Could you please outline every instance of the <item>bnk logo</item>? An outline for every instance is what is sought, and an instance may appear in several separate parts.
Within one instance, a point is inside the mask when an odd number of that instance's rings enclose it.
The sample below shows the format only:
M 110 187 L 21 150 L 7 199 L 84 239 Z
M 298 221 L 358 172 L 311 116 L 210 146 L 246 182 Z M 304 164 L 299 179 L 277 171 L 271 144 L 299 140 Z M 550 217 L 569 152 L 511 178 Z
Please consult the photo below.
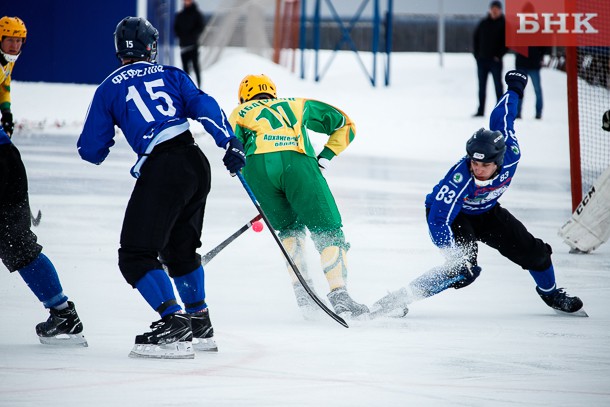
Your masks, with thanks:
M 506 6 L 506 46 L 511 47 L 544 46 L 610 46 L 610 1 L 606 0 L 505 0 Z
M 517 13 L 519 20 L 519 28 L 517 31 L 518 34 L 531 34 L 535 33 L 556 34 L 578 33 L 587 34 L 595 34 L 599 32 L 592 24 L 591 20 L 599 16 L 597 13 L 574 13 L 570 14 L 566 13 Z

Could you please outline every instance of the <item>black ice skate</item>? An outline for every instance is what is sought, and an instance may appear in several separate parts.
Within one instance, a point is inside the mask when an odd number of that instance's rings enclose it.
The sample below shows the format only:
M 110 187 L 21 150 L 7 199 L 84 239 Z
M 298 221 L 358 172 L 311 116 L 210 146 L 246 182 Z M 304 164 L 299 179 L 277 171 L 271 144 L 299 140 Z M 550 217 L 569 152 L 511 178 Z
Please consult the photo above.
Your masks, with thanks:
M 389 293 L 373 304 L 370 314 L 371 318 L 380 317 L 396 317 L 401 318 L 407 315 L 408 311 L 408 304 L 409 304 L 407 291 L 404 287 L 398 290 Z
M 39 323 L 36 327 L 36 332 L 42 344 L 66 346 L 80 346 L 87 347 L 88 344 L 82 333 L 83 326 L 76 311 L 74 303 L 69 301 L 67 308 L 60 310 L 50 309 L 50 315 L 46 322 Z
M 213 336 L 214 336 L 214 330 L 211 323 L 208 308 L 206 310 L 192 314 L 188 314 L 191 320 L 193 336 L 193 348 L 198 351 L 217 352 L 218 348 Z
M 578 297 L 570 296 L 561 288 L 555 290 L 549 293 L 545 293 L 536 286 L 536 291 L 547 305 L 561 314 L 567 314 L 577 316 L 588 317 L 588 314 L 583 309 L 583 302 Z
M 363 315 L 361 314 L 369 313 L 369 309 L 366 305 L 355 302 L 349 295 L 345 288 L 336 288 L 327 295 L 329 300 L 335 311 L 339 315 L 343 314 L 353 318 Z
M 150 327 L 152 331 L 136 336 L 135 344 L 128 357 L 143 358 L 182 359 L 195 358 L 192 344 L 193 334 L 191 326 L 191 319 L 185 314 L 171 314 L 165 316 L 160 320 L 152 323 Z

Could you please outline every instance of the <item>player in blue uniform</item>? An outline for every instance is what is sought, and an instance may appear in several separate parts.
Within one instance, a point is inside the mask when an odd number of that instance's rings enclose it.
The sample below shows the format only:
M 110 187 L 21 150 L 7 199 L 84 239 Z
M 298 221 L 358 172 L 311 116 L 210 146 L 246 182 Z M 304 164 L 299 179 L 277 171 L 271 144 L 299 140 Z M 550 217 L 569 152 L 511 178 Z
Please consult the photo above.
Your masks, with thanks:
M 231 173 L 239 171 L 246 162 L 242 144 L 234 135 L 225 114 L 213 98 L 197 88 L 188 75 L 180 69 L 155 63 L 158 31 L 144 18 L 126 17 L 117 26 L 115 32 L 116 54 L 122 64 L 100 84 L 94 95 L 77 145 L 80 157 L 98 165 L 105 159 L 114 143 L 115 125 L 119 127 L 138 158 L 130 173 L 137 179 L 125 213 L 120 240 L 119 267 L 126 281 L 139 291 L 152 308 L 160 314 L 161 320 L 151 325 L 152 331 L 137 336 L 131 357 L 194 358 L 193 349 L 217 350 L 205 299 L 204 272 L 196 249 L 201 246 L 201 236 L 206 199 L 210 190 L 210 168 L 207 158 L 194 142 L 187 118 L 199 121 L 220 147 L 226 149 L 224 164 Z M 186 312 L 178 305 L 169 276 L 173 280 Z
M 406 287 L 389 294 L 374 305 L 373 312 L 391 312 L 397 309 L 403 316 L 408 311 L 407 304 L 437 294 L 451 287 L 458 289 L 469 285 L 480 275 L 481 269 L 477 263 L 478 241 L 498 250 L 500 254 L 530 272 L 536 284 L 536 291 L 547 305 L 561 312 L 584 314 L 582 301 L 577 297 L 568 296 L 563 289 L 556 286 L 550 246 L 529 233 L 523 224 L 498 203 L 498 199 L 509 187 L 520 159 L 520 150 L 513 127 L 517 111 L 517 104 L 527 83 L 527 77 L 522 71 L 509 71 L 505 77 L 508 88 L 492 112 L 490 119 L 490 130 L 480 129 L 467 141 L 466 148 L 467 153 L 446 175 L 426 198 L 425 205 L 430 236 L 434 244 L 441 249 L 447 260 L 444 265 L 434 268 L 413 281 Z
M 19 152 L 5 131 L 0 126 L 0 258 L 10 272 L 17 271 L 42 304 L 49 309 L 50 315 L 47 321 L 36 325 L 36 331 L 42 344 L 88 346 L 82 333 L 83 327 L 74 305 L 64 293 L 58 274 L 51 260 L 42 253 L 42 246 L 37 243 L 37 237 L 31 230 L 31 224 L 27 175 Z
M 10 142 L 14 126 L 10 106 L 10 95 L 11 75 L 14 65 L 21 53 L 21 47 L 26 42 L 27 30 L 23 21 L 17 17 L 3 16 L 0 21 L 0 108 L 2 115 L 0 130 L 0 258 L 10 272 L 18 271 L 30 289 L 49 311 L 50 315 L 47 321 L 36 326 L 36 331 L 42 344 L 67 344 L 87 346 L 87 342 L 82 334 L 83 326 L 73 304 L 64 293 L 57 272 L 52 263 L 42 252 L 42 246 L 37 243 L 37 237 L 31 230 L 31 215 L 29 203 L 27 174 L 18 149 Z

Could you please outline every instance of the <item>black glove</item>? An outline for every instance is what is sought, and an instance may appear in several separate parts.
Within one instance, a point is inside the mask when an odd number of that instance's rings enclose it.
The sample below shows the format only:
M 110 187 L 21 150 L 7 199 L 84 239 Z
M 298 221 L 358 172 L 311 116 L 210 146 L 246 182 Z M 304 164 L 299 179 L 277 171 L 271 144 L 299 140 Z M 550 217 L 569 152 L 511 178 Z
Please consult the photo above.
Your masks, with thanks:
M 245 158 L 244 148 L 241 142 L 236 138 L 231 138 L 226 147 L 226 152 L 224 157 L 223 162 L 227 169 L 233 174 L 235 174 L 241 170 L 244 166 L 246 162 L 246 156 Z
M 522 98 L 524 89 L 527 84 L 528 80 L 527 74 L 525 72 L 518 70 L 512 70 L 507 72 L 505 76 L 505 81 L 508 87 L 508 90 L 511 90 L 518 94 L 519 98 Z
M 478 278 L 482 270 L 482 268 L 478 266 L 474 266 L 468 262 L 459 270 L 459 275 L 465 277 L 452 284 L 452 288 L 459 289 L 468 286 Z
M 9 110 L 2 111 L 1 122 L 2 127 L 9 137 L 11 137 L 14 129 L 13 115 Z
M 602 117 L 602 129 L 610 132 L 610 110 L 609 110 L 605 112 Z

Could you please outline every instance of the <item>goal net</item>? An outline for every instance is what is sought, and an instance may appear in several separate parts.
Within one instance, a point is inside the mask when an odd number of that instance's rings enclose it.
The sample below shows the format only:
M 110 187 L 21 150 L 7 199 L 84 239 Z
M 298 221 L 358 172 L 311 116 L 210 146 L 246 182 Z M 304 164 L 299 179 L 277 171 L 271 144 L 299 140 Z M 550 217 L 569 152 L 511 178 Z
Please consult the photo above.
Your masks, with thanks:
M 570 132 L 570 145 L 573 210 L 577 206 L 598 178 L 610 165 L 610 132 L 602 130 L 602 117 L 605 111 L 610 110 L 610 47 L 569 47 L 567 51 L 566 68 L 568 75 L 568 108 Z M 607 5 L 610 15 L 610 1 Z M 610 20 L 605 23 L 610 24 Z
M 222 58 L 223 54 L 228 51 L 230 47 L 235 47 L 245 51 L 271 59 L 273 52 L 272 46 L 275 0 L 223 0 L 208 23 L 200 41 L 202 46 L 200 50 L 201 65 L 202 69 L 207 69 Z

